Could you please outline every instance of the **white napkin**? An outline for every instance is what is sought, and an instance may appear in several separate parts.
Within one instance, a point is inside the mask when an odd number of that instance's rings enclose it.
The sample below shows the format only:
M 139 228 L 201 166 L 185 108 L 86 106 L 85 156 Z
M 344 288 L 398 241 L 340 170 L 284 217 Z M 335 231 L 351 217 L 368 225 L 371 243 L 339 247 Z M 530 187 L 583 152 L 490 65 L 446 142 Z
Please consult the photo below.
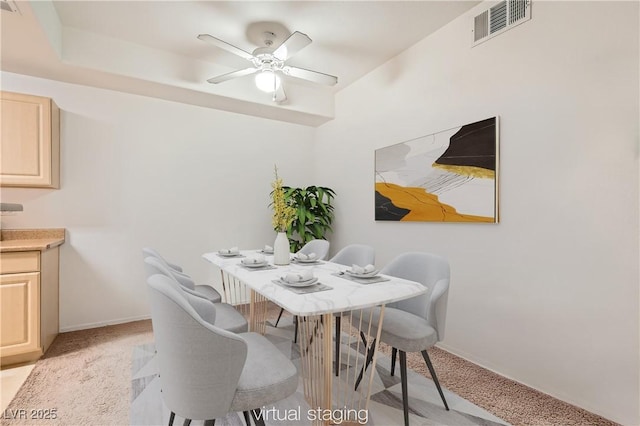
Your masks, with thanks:
M 227 254 L 235 254 L 239 252 L 238 247 L 234 247 L 227 249 L 223 249 L 219 250 L 220 253 Z
M 310 280 L 314 278 L 313 273 L 310 271 L 306 271 L 302 272 L 290 273 L 282 277 L 282 280 L 289 283 L 294 283 L 306 281 Z
M 262 255 L 257 254 L 259 255 L 250 256 L 246 257 L 247 258 L 242 259 L 241 263 L 250 265 L 253 264 L 260 264 L 265 263 L 265 257 Z
M 369 264 L 363 267 L 359 266 L 360 265 L 353 264 L 351 268 L 351 272 L 355 274 L 363 274 L 372 272 L 375 270 L 375 266 L 371 264 Z
M 297 259 L 302 260 L 313 260 L 315 259 L 317 255 L 314 253 L 309 253 L 308 255 L 303 253 L 298 253 L 297 255 Z
M 274 250 L 272 246 L 266 245 L 265 245 L 263 249 L 263 252 L 268 253 L 273 253 Z

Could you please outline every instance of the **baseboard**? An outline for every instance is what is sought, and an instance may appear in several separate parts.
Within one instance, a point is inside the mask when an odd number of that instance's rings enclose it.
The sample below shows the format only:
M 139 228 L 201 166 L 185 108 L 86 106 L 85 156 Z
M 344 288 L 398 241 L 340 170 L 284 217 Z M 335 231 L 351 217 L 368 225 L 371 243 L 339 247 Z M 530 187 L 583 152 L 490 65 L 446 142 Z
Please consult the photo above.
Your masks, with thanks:
M 89 323 L 77 325 L 69 327 L 60 328 L 60 333 L 96 328 L 107 326 L 120 324 L 137 321 L 150 319 L 152 317 L 149 315 L 143 315 L 141 316 L 124 318 L 120 319 L 93 323 Z
M 487 366 L 478 360 L 474 358 L 471 354 L 465 352 L 449 346 L 439 341 L 435 346 L 441 349 L 480 367 L 487 370 L 492 372 L 500 376 L 524 385 L 530 387 L 530 386 L 520 382 L 497 371 L 492 368 Z

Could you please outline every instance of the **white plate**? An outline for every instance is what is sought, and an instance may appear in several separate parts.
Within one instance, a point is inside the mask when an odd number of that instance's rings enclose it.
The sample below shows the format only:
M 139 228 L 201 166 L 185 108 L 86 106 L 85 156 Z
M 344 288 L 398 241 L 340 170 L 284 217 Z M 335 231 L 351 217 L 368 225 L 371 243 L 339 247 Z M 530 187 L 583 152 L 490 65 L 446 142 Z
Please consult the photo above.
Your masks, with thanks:
M 288 282 L 282 279 L 279 280 L 285 285 L 293 287 L 307 287 L 313 285 L 317 283 L 318 279 L 317 277 L 312 278 L 314 279 L 303 281 L 301 281 L 293 283 Z
M 378 276 L 379 270 L 375 270 L 370 272 L 364 273 L 356 273 L 349 271 L 351 270 L 346 270 L 345 272 L 346 274 L 355 278 L 374 278 Z
M 226 252 L 220 252 L 219 250 L 218 255 L 225 257 L 232 257 L 240 255 L 240 252 L 234 252 L 230 253 Z
M 300 259 L 296 257 L 294 260 L 299 263 L 312 263 L 317 262 L 320 260 L 316 258 L 312 259 Z
M 249 263 L 241 262 L 242 265 L 251 268 L 258 268 L 266 266 L 268 266 L 268 262 L 264 261 L 266 262 L 256 263 Z

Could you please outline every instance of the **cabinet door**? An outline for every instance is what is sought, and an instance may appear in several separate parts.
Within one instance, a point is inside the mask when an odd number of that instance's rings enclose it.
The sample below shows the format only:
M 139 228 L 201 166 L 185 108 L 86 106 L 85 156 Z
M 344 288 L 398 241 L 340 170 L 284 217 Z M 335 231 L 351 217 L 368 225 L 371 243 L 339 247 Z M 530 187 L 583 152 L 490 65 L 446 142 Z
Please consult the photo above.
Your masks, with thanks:
M 59 184 L 59 111 L 51 99 L 42 97 L 6 92 L 1 92 L 0 99 L 0 186 L 43 187 L 57 188 Z
M 0 275 L 0 355 L 4 357 L 39 350 L 40 346 L 40 273 L 36 272 Z

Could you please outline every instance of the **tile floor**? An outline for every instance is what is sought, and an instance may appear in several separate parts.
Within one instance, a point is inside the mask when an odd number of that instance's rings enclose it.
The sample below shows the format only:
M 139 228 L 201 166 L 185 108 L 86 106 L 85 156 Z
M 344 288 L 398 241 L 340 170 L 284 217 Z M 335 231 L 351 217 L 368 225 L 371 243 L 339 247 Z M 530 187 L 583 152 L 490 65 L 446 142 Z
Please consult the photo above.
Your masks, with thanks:
M 7 407 L 29 375 L 35 366 L 35 362 L 15 367 L 3 368 L 0 372 L 0 400 L 1 406 L 0 412 L 4 412 Z

